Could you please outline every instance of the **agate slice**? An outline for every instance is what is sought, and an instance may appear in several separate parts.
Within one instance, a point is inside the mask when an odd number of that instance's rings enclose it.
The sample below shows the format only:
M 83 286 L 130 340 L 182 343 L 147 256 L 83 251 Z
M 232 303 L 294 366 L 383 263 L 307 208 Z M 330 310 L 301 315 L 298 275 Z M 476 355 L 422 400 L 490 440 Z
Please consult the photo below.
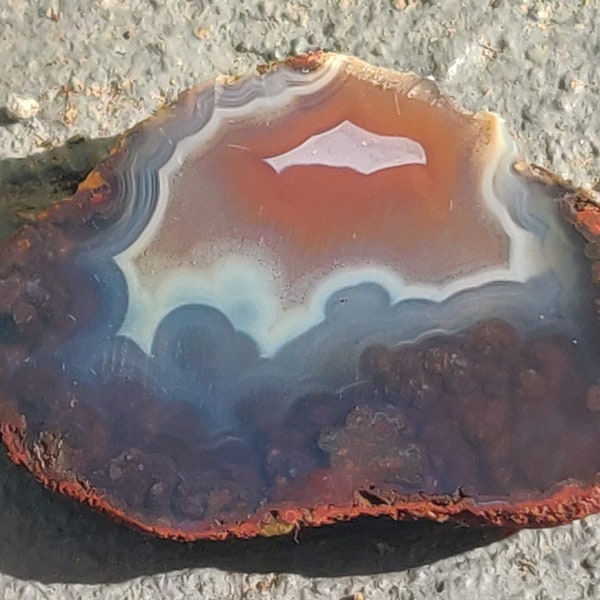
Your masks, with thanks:
M 0 417 L 2 436 L 13 460 L 26 466 L 44 483 L 160 536 L 186 539 L 283 534 L 301 525 L 321 525 L 366 514 L 486 523 L 504 526 L 548 526 L 600 511 L 600 352 L 597 308 L 600 214 L 592 195 L 521 162 L 501 120 L 491 113 L 467 114 L 442 95 L 432 81 L 375 68 L 353 58 L 319 53 L 291 59 L 248 75 L 199 86 L 129 133 L 68 199 L 47 209 L 0 248 Z

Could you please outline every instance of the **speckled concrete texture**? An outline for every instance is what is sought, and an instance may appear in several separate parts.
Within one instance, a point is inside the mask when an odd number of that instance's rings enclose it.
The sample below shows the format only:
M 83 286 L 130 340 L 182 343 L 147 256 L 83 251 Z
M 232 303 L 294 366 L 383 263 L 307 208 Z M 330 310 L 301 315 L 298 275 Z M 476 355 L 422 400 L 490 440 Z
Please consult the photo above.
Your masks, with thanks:
M 599 184 L 600 113 L 597 109 L 600 88 L 600 4 L 598 0 L 559 2 L 510 1 L 324 0 L 305 2 L 274 0 L 0 0 L 0 190 L 24 178 L 53 184 L 42 189 L 46 195 L 65 189 L 111 144 L 102 141 L 73 143 L 50 153 L 75 136 L 106 139 L 137 123 L 190 85 L 219 74 L 233 74 L 289 54 L 318 48 L 354 54 L 372 63 L 432 77 L 460 104 L 470 110 L 493 109 L 504 117 L 528 159 L 590 188 Z M 454 528 L 373 522 L 300 534 L 299 544 L 290 539 L 219 544 L 182 545 L 146 538 L 41 489 L 5 459 L 0 460 L 0 594 L 5 598 L 336 598 L 399 598 L 572 599 L 600 597 L 600 517 L 552 530 L 526 531 L 502 541 L 500 532 L 471 532 Z

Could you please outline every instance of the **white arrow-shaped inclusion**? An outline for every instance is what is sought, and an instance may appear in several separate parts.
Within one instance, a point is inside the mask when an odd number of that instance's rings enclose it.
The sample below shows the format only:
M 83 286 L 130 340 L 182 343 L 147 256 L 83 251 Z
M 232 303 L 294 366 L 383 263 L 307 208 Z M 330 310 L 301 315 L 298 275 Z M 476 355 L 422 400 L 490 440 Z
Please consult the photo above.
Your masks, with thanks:
M 425 151 L 421 144 L 407 137 L 382 135 L 368 131 L 345 119 L 342 123 L 322 133 L 312 136 L 291 150 L 279 155 L 263 159 L 278 173 L 293 166 L 319 165 L 342 168 L 348 168 L 367 175 L 391 167 L 413 164 L 428 164 Z

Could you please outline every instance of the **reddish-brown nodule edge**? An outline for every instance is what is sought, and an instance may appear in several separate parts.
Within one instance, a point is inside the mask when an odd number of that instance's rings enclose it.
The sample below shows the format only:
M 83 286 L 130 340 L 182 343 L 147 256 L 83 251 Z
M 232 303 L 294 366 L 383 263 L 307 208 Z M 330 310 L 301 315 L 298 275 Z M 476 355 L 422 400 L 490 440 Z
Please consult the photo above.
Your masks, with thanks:
M 223 526 L 216 523 L 207 529 L 182 531 L 158 524 L 146 524 L 141 517 L 127 513 L 113 504 L 110 499 L 84 481 L 72 476 L 61 480 L 51 477 L 43 466 L 44 458 L 26 445 L 21 430 L 14 425 L 3 423 L 0 427 L 3 440 L 9 450 L 9 455 L 14 462 L 25 466 L 48 488 L 86 503 L 141 530 L 166 538 L 182 540 L 209 539 L 224 539 L 229 536 L 245 538 L 286 534 L 301 526 L 318 526 L 351 519 L 361 516 L 388 516 L 395 520 L 423 518 L 441 523 L 451 520 L 518 529 L 524 527 L 543 527 L 563 524 L 588 515 L 600 509 L 600 485 L 582 487 L 575 484 L 568 485 L 544 499 L 529 502 L 521 501 L 512 505 L 505 502 L 491 503 L 481 506 L 468 497 L 432 496 L 390 498 L 384 503 L 372 504 L 357 492 L 355 503 L 351 506 L 324 505 L 311 507 L 297 507 L 289 503 L 283 503 L 266 511 L 257 513 L 247 521 Z
M 326 58 L 326 54 L 322 51 L 315 51 L 315 52 L 304 54 L 289 58 L 286 62 L 292 68 L 299 71 L 313 71 L 319 68 Z

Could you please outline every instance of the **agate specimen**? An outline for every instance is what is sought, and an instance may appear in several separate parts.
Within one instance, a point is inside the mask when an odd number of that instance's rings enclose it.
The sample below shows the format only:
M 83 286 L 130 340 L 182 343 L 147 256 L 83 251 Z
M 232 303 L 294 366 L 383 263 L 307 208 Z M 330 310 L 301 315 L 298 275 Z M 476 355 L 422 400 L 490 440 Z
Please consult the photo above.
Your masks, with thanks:
M 600 510 L 600 359 L 597 313 L 600 217 L 591 195 L 517 160 L 516 151 L 500 119 L 492 114 L 467 114 L 445 98 L 431 81 L 374 68 L 354 58 L 318 53 L 295 58 L 244 77 L 201 85 L 125 135 L 106 162 L 97 166 L 72 197 L 50 207 L 0 248 L 0 416 L 2 436 L 13 460 L 25 464 L 42 482 L 158 535 L 183 539 L 281 534 L 301 525 L 320 525 L 365 514 L 489 523 L 506 526 L 545 526 L 564 522 Z

